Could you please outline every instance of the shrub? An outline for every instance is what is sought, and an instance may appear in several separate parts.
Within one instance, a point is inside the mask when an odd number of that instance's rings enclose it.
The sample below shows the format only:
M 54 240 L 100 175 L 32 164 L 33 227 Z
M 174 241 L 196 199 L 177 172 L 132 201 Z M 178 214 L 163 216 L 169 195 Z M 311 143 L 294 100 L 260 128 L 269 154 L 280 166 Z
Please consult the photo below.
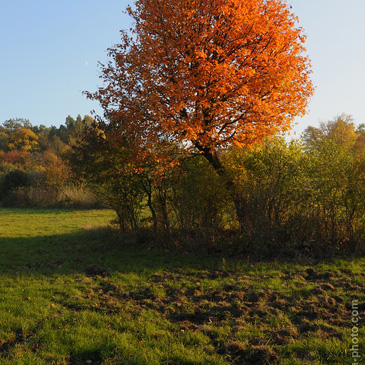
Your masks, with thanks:
M 120 227 L 125 230 L 149 229 L 153 221 L 153 235 L 163 231 L 164 242 L 173 241 L 182 246 L 204 244 L 211 247 L 224 240 L 228 244 L 227 237 L 239 238 L 240 250 L 270 255 L 286 249 L 291 252 L 297 249 L 304 250 L 306 254 L 321 255 L 340 250 L 364 251 L 365 199 L 365 151 L 362 132 L 355 132 L 354 127 L 341 120 L 338 126 L 333 122 L 320 133 L 313 128 L 306 134 L 304 139 L 286 142 L 284 138 L 276 137 L 259 146 L 250 149 L 237 147 L 222 151 L 220 156 L 229 175 L 222 177 L 200 156 L 183 156 L 176 146 L 168 145 L 166 149 L 181 157 L 178 164 L 170 164 L 168 160 L 151 159 L 147 152 L 142 161 L 134 156 L 130 147 L 135 141 L 126 138 L 123 145 L 113 142 L 113 130 L 99 129 L 99 125 L 94 126 L 88 139 L 76 148 L 73 157 L 74 169 L 102 201 L 117 212 Z M 228 189 L 231 182 L 237 189 Z
M 218 237 L 220 232 L 230 223 L 228 218 L 233 214 L 234 208 L 230 203 L 229 197 L 222 180 L 208 163 L 199 156 L 185 161 L 179 169 L 176 169 L 174 177 L 175 181 L 172 185 L 170 202 L 175 224 L 178 229 L 188 234 L 194 234 L 196 239 L 205 243 L 213 244 Z
M 310 150 L 299 141 L 287 143 L 282 139 L 278 138 L 252 150 L 236 149 L 226 155 L 226 162 L 229 166 L 239 188 L 238 192 L 245 215 L 245 222 L 243 236 L 246 246 L 257 251 L 270 253 L 290 247 L 304 248 L 315 254 L 322 254 L 339 250 L 361 251 L 364 247 L 365 185 L 364 154 L 360 154 L 353 149 L 353 145 L 329 138 L 324 138 L 320 141 L 316 140 L 316 147 Z
M 287 144 L 284 139 L 278 138 L 250 150 L 238 148 L 231 151 L 226 157 L 226 162 L 238 187 L 237 193 L 241 202 L 244 218 L 244 224 L 243 235 L 246 245 L 253 247 L 261 251 L 268 248 L 274 249 L 289 241 L 291 217 L 297 213 L 298 203 L 302 198 L 304 191 L 305 179 L 303 172 L 304 159 L 300 143 L 295 141 Z
M 8 172 L 3 179 L 2 186 L 2 188 L 0 196 L 1 200 L 3 200 L 5 196 L 11 192 L 13 190 L 18 188 L 30 186 L 32 182 L 32 178 L 31 177 L 27 172 L 20 170 L 13 170 L 9 172 Z

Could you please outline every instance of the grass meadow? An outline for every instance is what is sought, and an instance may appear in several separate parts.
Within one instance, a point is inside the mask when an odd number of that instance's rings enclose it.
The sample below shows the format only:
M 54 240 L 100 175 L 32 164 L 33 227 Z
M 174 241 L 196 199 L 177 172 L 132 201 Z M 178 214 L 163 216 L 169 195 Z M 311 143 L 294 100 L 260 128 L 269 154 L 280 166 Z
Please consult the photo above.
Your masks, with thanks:
M 352 364 L 354 360 L 351 355 L 352 300 L 359 299 L 360 320 L 364 316 L 365 258 L 344 258 L 312 263 L 266 262 L 252 262 L 242 259 L 170 251 L 137 244 L 132 238 L 121 237 L 117 230 L 107 225 L 114 217 L 113 212 L 107 210 L 73 211 L 0 209 L 0 364 Z M 365 328 L 360 326 L 360 348 L 364 349 Z

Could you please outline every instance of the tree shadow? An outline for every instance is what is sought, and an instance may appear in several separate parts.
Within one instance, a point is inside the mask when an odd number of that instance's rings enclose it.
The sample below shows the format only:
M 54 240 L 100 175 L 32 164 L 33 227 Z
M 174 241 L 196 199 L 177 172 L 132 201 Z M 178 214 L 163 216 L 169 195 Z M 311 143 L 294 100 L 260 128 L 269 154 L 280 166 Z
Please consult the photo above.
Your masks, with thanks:
M 106 228 L 84 229 L 67 234 L 35 236 L 31 237 L 0 237 L 0 275 L 6 275 L 15 276 L 19 275 L 46 276 L 83 273 L 92 276 L 97 275 L 106 276 L 115 273 L 135 273 L 190 269 L 211 270 L 251 271 L 254 264 L 256 271 L 265 272 L 268 268 L 272 269 L 277 265 L 277 269 L 281 270 L 283 266 L 308 265 L 314 266 L 323 263 L 332 263 L 337 257 L 332 257 L 319 261 L 296 262 L 290 259 L 275 260 L 270 258 L 252 261 L 245 257 L 238 255 L 227 255 L 200 250 L 191 250 L 187 252 L 171 249 L 164 249 L 162 244 L 140 243 L 136 235 L 121 235 L 117 229 Z M 350 261 L 356 258 L 347 256 L 340 259 Z
M 222 259 L 218 256 L 213 257 L 199 253 L 186 253 L 141 244 L 132 236 L 121 236 L 118 230 L 107 228 L 99 228 L 97 229 L 86 229 L 67 234 L 27 237 L 0 237 L 0 275 L 34 275 L 75 274 L 80 273 L 93 275 L 93 270 L 96 275 L 110 274 L 119 272 L 126 273 L 139 273 L 147 271 L 155 271 L 173 269 L 216 267 L 221 264 Z

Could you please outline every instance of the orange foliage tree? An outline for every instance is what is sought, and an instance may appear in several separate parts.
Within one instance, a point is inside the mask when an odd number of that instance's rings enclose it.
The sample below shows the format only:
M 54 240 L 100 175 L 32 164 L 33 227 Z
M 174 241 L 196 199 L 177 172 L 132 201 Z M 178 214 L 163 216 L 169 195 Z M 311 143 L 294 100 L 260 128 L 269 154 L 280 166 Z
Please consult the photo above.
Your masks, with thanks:
M 250 145 L 278 132 L 289 129 L 294 118 L 305 113 L 308 101 L 314 90 L 310 78 L 310 61 L 304 54 L 305 36 L 285 0 L 137 0 L 134 8 L 126 9 L 135 22 L 131 32 L 121 31 L 122 42 L 109 50 L 110 62 L 102 67 L 101 77 L 105 85 L 94 93 L 87 93 L 88 97 L 99 101 L 110 123 L 118 123 L 120 134 L 135 139 L 145 151 L 163 139 L 176 144 L 186 151 L 196 151 L 204 155 L 216 171 L 223 176 L 227 175 L 220 159 L 220 151 L 232 145 Z M 228 181 L 227 185 L 233 193 L 232 182 Z

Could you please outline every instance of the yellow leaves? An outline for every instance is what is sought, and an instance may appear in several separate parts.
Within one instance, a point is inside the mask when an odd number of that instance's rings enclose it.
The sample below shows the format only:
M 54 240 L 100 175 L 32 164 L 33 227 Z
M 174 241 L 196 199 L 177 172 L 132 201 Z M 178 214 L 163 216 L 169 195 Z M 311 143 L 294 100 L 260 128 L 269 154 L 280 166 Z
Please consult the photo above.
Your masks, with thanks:
M 11 134 L 10 139 L 8 146 L 9 150 L 15 150 L 26 151 L 37 150 L 39 145 L 38 138 L 38 136 L 31 130 L 27 128 L 20 128 L 13 133 Z

